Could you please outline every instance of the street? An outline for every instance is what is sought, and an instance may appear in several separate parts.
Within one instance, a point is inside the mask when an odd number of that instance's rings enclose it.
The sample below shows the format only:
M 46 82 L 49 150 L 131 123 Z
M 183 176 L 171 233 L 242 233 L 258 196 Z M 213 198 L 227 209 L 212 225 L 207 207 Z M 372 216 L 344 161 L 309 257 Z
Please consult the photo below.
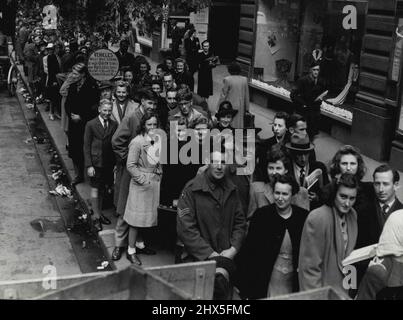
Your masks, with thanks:
M 96 266 L 103 257 L 98 245 L 87 245 L 86 249 L 82 249 L 83 236 L 70 232 L 70 238 L 65 227 L 73 224 L 73 212 L 75 205 L 74 201 L 66 198 L 56 198 L 48 193 L 53 185 L 50 179 L 49 161 L 50 157 L 47 151 L 51 147 L 46 140 L 38 139 L 40 143 L 35 142 L 29 131 L 33 131 L 34 137 L 44 134 L 44 130 L 40 127 L 33 111 L 28 109 L 24 110 L 27 120 L 16 98 L 9 98 L 6 92 L 2 91 L 0 95 L 0 182 L 0 212 L 1 216 L 0 225 L 0 280 L 41 279 L 44 275 L 44 267 L 50 265 L 55 267 L 55 271 L 58 276 L 78 274 L 85 272 L 96 271 Z

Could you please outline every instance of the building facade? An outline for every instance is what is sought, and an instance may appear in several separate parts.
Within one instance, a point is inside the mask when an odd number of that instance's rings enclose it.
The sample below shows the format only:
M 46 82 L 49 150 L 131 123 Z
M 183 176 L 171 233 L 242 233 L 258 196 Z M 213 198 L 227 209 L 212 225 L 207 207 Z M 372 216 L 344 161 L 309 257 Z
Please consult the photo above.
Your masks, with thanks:
M 391 0 L 346 1 L 342 0 L 241 0 L 238 54 L 237 59 L 250 79 L 251 100 L 259 104 L 274 109 L 292 111 L 293 107 L 290 97 L 290 92 L 295 85 L 296 79 L 308 73 L 311 62 L 317 60 L 321 65 L 321 76 L 326 80 L 328 92 L 321 108 L 322 118 L 321 127 L 338 140 L 357 146 L 364 154 L 379 161 L 389 161 L 403 171 L 403 130 L 401 82 L 403 35 L 403 26 L 400 38 L 398 26 L 403 24 L 403 1 Z

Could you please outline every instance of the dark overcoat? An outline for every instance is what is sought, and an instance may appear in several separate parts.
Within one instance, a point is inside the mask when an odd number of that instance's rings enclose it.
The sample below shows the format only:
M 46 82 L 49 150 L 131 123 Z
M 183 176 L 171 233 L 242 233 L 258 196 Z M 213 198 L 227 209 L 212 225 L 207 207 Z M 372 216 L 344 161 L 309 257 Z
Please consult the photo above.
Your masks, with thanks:
M 214 56 L 212 52 L 210 52 L 206 55 L 204 52 L 198 53 L 198 70 L 199 68 L 198 77 L 198 89 L 197 93 L 202 97 L 207 98 L 213 94 L 213 88 L 212 69 L 213 67 L 208 60 Z
M 80 88 L 78 88 L 78 83 L 73 83 L 69 88 L 65 106 L 66 112 L 70 120 L 72 113 L 80 116 L 81 120 L 78 122 L 69 121 L 68 131 L 69 151 L 69 156 L 75 163 L 80 164 L 84 162 L 83 151 L 84 137 L 85 127 L 88 121 L 94 118 L 98 114 L 97 107 L 99 100 L 99 94 L 96 83 L 91 80 L 88 77 Z

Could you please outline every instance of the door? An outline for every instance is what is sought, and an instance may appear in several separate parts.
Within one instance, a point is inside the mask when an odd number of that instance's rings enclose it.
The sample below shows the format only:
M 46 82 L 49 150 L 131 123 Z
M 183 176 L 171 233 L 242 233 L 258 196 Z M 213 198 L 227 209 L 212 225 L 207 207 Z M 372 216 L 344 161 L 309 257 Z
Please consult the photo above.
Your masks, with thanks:
M 214 1 L 210 9 L 209 26 L 209 38 L 211 46 L 215 54 L 219 56 L 222 63 L 226 63 L 235 60 L 237 55 L 239 34 L 240 14 L 240 0 L 230 1 L 226 1 Z

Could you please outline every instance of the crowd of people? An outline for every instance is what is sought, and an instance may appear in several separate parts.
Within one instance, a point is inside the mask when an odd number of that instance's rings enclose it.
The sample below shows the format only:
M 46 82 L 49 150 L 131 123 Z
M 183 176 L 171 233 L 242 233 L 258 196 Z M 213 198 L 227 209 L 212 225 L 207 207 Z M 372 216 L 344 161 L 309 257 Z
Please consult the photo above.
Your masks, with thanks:
M 76 174 L 73 185 L 90 179 L 92 217 L 95 230 L 100 232 L 109 219 L 101 212 L 107 191 L 112 190 L 118 219 L 115 230 L 115 247 L 111 258 L 118 261 L 124 253 L 132 264 L 142 265 L 141 254 L 157 254 L 144 241 L 143 230 L 158 225 L 158 211 L 161 207 L 177 209 L 177 241 L 181 249 L 175 262 L 216 260 L 214 299 L 231 299 L 235 286 L 243 299 L 258 299 L 329 286 L 359 299 L 374 299 L 387 288 L 403 286 L 403 206 L 396 196 L 400 173 L 386 164 L 379 166 L 373 173 L 373 182 L 362 182 L 366 169 L 362 155 L 351 145 L 342 146 L 333 157 L 329 167 L 317 160 L 313 139 L 317 131 L 314 117 L 307 118 L 304 114 L 277 112 L 272 125 L 274 137 L 266 140 L 259 139 L 259 130 L 244 121 L 249 108 L 248 84 L 237 62 L 228 66 L 229 76 L 225 78 L 217 112 L 213 114 L 207 98 L 213 94 L 212 70 L 217 62 L 207 40 L 201 43 L 195 37 L 195 29 L 190 27 L 184 41 L 185 55 L 181 57 L 175 44 L 173 51 L 174 57 L 167 58 L 152 71 L 147 59 L 129 52 L 130 42 L 122 38 L 117 56 L 120 64 L 120 78 L 108 83 L 98 83 L 89 75 L 86 64 L 90 53 L 98 48 L 86 37 L 67 40 L 54 34 L 45 35 L 39 26 L 31 32 L 22 22 L 18 31 L 17 51 L 20 62 L 24 64 L 32 90 L 49 101 L 49 118 L 54 119 L 55 108 L 60 108 L 62 124 L 68 139 L 68 152 L 75 166 Z M 355 249 L 378 243 L 374 260 L 357 265 L 358 288 L 345 286 L 342 261 Z M 296 92 L 303 107 L 311 105 L 312 101 L 304 101 L 304 92 Z M 251 158 L 256 165 L 238 175 L 238 169 L 244 168 Z M 159 156 L 163 148 L 168 151 L 167 161 L 161 161 Z M 166 141 L 156 138 L 160 132 L 166 132 L 170 138 Z M 241 144 L 234 140 L 236 130 L 241 130 Z M 218 146 L 213 143 L 217 137 L 227 137 Z M 208 135 L 211 129 L 216 129 L 217 136 Z M 195 92 L 195 75 L 197 71 L 197 92 Z M 318 67 L 314 65 L 315 80 Z M 185 148 L 193 141 L 192 148 Z

